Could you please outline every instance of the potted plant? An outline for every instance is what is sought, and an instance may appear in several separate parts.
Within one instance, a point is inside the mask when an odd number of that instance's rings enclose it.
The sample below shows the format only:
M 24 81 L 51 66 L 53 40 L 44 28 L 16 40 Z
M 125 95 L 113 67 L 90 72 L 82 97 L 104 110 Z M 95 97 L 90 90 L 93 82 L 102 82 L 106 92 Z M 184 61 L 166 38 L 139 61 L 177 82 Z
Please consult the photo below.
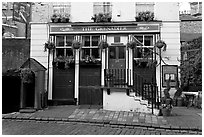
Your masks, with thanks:
M 153 21 L 154 17 L 154 13 L 153 13 L 149 11 L 145 11 L 143 12 L 139 12 L 137 16 L 135 17 L 136 21 L 140 22 L 141 21 L 147 21 L 145 22 Z
M 56 13 L 54 13 L 51 18 L 51 19 L 53 23 L 57 23 L 61 22 L 61 15 Z
M 95 15 L 90 19 L 97 23 L 102 22 L 111 22 L 111 20 L 112 18 L 110 13 L 101 13 L 97 14 L 93 14 Z
M 65 62 L 65 68 L 70 68 L 72 64 L 73 66 L 74 64 L 74 56 L 68 56 L 64 58 Z
M 81 47 L 81 43 L 79 41 L 73 40 L 72 45 L 72 49 L 80 49 Z
M 100 49 L 106 49 L 108 47 L 108 43 L 106 41 L 102 40 L 103 41 L 100 41 L 98 46 L 99 46 Z
M 65 58 L 64 57 L 60 55 L 61 56 L 59 56 L 54 59 L 54 63 L 55 63 L 58 69 L 64 69 L 65 67 Z
M 131 49 L 134 49 L 137 45 L 138 44 L 134 41 L 131 41 L 127 43 L 127 47 Z
M 68 23 L 70 19 L 70 14 L 67 14 L 66 12 L 66 14 L 62 16 L 61 21 L 63 23 Z
M 47 41 L 44 45 L 44 51 L 47 51 L 47 48 L 50 52 L 51 51 L 55 49 L 55 44 L 53 42 Z
M 170 116 L 171 115 L 171 111 L 173 106 L 173 101 L 171 97 L 170 99 L 170 96 L 169 91 L 171 87 L 170 88 L 170 83 L 171 77 L 169 77 L 169 78 L 166 83 L 167 83 L 167 85 L 166 89 L 164 89 L 163 93 L 164 91 L 164 97 L 161 98 L 161 104 L 160 109 L 163 116 Z
M 167 46 L 165 42 L 161 40 L 158 40 L 155 44 L 155 46 L 159 48 L 159 49 L 163 48 L 163 51 L 166 51 L 166 48 Z
M 28 68 L 22 68 L 20 71 L 20 76 L 23 83 L 32 83 L 34 80 L 35 75 L 34 77 L 34 71 L 33 73 L 32 69 Z

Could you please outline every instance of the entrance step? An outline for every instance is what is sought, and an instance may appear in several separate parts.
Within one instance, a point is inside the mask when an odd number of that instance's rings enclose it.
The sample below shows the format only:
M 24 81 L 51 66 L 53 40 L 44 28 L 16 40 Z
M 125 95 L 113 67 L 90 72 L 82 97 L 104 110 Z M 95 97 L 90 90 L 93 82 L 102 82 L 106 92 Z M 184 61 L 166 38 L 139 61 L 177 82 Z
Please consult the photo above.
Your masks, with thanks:
M 37 110 L 33 108 L 22 108 L 24 109 L 20 109 L 19 112 L 22 113 L 33 113 Z

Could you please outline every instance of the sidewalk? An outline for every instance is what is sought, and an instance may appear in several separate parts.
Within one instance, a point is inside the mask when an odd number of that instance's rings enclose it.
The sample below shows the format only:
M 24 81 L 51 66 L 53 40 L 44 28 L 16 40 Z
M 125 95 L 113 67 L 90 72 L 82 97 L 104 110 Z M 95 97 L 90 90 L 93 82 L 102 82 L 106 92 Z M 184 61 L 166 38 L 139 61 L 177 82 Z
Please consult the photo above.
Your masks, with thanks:
M 46 109 L 37 111 L 34 113 L 19 113 L 19 112 L 8 114 L 3 114 L 2 117 L 4 119 L 13 119 L 28 120 L 45 121 L 49 121 L 72 122 L 81 122 L 101 124 L 106 124 L 117 127 L 118 126 L 135 126 L 149 128 L 156 128 L 174 130 L 183 130 L 202 131 L 202 110 L 200 109 L 191 108 L 187 109 L 186 107 L 174 107 L 172 112 L 172 116 L 169 117 L 157 116 L 149 114 L 132 112 L 120 111 L 114 111 L 104 110 L 96 106 L 92 106 L 90 109 L 90 106 L 80 106 L 66 105 L 64 106 L 50 106 Z

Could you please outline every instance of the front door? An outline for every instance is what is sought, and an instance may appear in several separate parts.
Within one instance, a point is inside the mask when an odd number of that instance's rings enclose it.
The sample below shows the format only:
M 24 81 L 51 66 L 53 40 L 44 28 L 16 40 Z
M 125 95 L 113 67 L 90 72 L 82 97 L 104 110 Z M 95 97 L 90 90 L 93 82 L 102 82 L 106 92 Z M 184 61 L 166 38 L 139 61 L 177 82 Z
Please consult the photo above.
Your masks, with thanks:
M 126 46 L 127 36 L 116 35 L 114 36 L 109 36 L 109 44 L 110 42 L 109 51 L 109 69 L 113 75 L 113 81 L 114 85 L 118 85 L 125 84 L 125 77 L 126 59 Z

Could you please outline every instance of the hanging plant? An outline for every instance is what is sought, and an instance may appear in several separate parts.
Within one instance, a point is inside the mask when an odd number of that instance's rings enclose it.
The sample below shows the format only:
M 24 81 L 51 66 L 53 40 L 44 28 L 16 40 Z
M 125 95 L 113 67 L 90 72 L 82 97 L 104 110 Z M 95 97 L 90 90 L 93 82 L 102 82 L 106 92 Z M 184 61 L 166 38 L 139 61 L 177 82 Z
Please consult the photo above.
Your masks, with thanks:
M 21 79 L 23 82 L 24 83 L 32 83 L 34 80 L 34 72 L 29 68 L 23 68 L 22 70 L 21 68 L 20 75 Z
M 163 51 L 166 51 L 166 48 L 167 46 L 165 42 L 161 40 L 158 40 L 155 45 L 157 47 L 160 49 L 163 48 Z
M 72 49 L 80 49 L 81 47 L 81 43 L 78 41 L 74 40 L 72 43 Z
M 107 42 L 102 40 L 103 41 L 100 41 L 98 46 L 99 46 L 100 49 L 105 49 L 109 46 Z
M 127 46 L 128 48 L 133 49 L 137 46 L 137 43 L 133 41 L 129 42 L 128 41 Z
M 47 41 L 44 45 L 44 50 L 46 53 L 47 49 L 50 51 L 54 50 L 55 48 L 55 44 L 53 42 Z

